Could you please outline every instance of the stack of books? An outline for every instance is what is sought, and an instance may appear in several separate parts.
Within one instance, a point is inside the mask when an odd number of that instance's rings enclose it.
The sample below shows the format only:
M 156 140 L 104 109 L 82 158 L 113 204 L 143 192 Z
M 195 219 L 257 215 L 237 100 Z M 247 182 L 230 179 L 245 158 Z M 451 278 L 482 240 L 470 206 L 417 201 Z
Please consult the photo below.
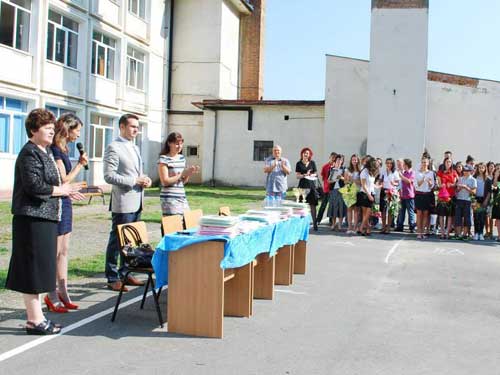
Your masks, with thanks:
M 280 219 L 280 211 L 264 210 L 248 210 L 245 214 L 239 216 L 242 221 L 243 220 L 257 221 L 262 222 L 266 224 L 272 224 L 277 223 Z
M 279 212 L 281 221 L 282 220 L 285 220 L 292 216 L 293 214 L 293 209 L 292 207 L 282 206 L 280 207 L 265 207 L 264 210 L 265 211 Z
M 282 201 L 282 206 L 292 208 L 293 214 L 293 216 L 297 216 L 304 217 L 310 214 L 309 204 L 305 203 L 301 203 L 287 200 L 283 200 L 285 201 Z
M 198 235 L 207 235 L 214 236 L 221 235 L 225 236 L 234 237 L 239 234 L 238 226 L 237 225 L 240 220 L 239 217 L 233 216 L 225 216 L 209 215 L 205 215 L 200 218 L 199 224 L 199 228 L 197 232 Z

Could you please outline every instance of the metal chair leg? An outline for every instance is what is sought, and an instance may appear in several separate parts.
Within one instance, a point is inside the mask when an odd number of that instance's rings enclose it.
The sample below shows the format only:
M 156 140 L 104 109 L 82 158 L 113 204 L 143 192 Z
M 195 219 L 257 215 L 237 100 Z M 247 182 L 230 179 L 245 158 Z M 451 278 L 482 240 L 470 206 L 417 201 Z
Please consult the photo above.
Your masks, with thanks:
M 115 306 L 111 320 L 113 322 L 114 322 L 118 309 L 123 293 L 123 291 L 125 287 L 125 281 L 123 281 L 123 280 L 127 280 L 128 276 L 130 272 L 127 272 L 124 277 L 122 281 L 122 284 L 117 300 Z
M 163 322 L 160 308 L 159 303 L 159 293 L 158 295 L 155 291 L 155 284 L 151 274 L 149 274 L 149 276 L 151 279 L 152 292 L 155 304 L 158 317 L 160 323 L 160 327 L 163 328 Z
M 150 278 L 151 278 L 149 274 L 148 275 L 148 279 L 144 289 L 143 297 L 141 302 L 140 309 L 143 309 L 146 298 L 147 293 L 149 288 L 150 282 Z

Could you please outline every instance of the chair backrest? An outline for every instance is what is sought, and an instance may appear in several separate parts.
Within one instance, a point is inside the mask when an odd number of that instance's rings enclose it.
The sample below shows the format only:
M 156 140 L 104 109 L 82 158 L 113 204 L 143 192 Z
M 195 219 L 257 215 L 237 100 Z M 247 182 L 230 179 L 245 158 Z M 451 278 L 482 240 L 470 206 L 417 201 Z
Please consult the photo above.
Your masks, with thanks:
M 122 231 L 123 226 L 128 225 L 132 226 L 137 229 L 138 232 L 143 243 L 147 243 L 149 242 L 147 229 L 146 225 L 144 221 L 140 221 L 138 222 L 134 222 L 126 224 L 117 225 L 117 231 L 120 248 L 122 248 L 125 244 L 125 239 L 123 238 Z M 127 233 L 127 238 L 130 240 L 135 242 L 132 234 Z M 134 243 L 135 246 L 138 243 Z
M 198 210 L 186 211 L 184 214 L 184 229 L 188 229 L 192 228 L 197 227 L 199 223 L 199 219 L 203 216 L 203 211 L 200 209 L 196 209 Z
M 183 217 L 180 215 L 172 215 L 170 216 L 163 216 L 161 220 L 161 226 L 162 236 L 179 231 L 183 231 Z
M 227 206 L 223 206 L 219 208 L 218 216 L 229 216 L 231 215 L 230 210 L 231 209 Z

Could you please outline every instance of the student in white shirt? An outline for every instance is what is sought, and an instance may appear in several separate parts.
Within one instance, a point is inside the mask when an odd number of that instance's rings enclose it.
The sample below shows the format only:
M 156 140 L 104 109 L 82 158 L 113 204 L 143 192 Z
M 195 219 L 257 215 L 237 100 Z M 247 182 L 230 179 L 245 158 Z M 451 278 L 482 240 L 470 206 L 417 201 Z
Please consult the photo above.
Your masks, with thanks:
M 422 157 L 420 169 L 416 172 L 415 181 L 415 188 L 416 192 L 415 199 L 415 204 L 417 212 L 417 238 L 422 239 L 426 238 L 425 231 L 429 221 L 429 213 L 435 198 L 433 190 L 435 182 L 434 173 L 433 171 L 429 170 L 429 159 L 426 157 Z
M 386 167 L 381 169 L 380 176 L 383 185 L 381 190 L 380 203 L 380 209 L 382 216 L 382 234 L 388 234 L 390 231 L 390 225 L 393 219 L 391 214 L 389 212 L 389 205 L 391 197 L 391 193 L 397 191 L 400 181 L 399 174 L 396 170 L 394 160 L 391 158 L 387 158 L 385 162 Z
M 375 177 L 378 172 L 378 166 L 375 158 L 371 157 L 367 157 L 364 167 L 360 174 L 361 184 L 361 190 L 358 194 L 358 204 L 362 210 L 362 223 L 360 229 L 363 235 L 368 236 L 371 234 L 371 230 L 369 221 L 374 200 L 375 182 Z

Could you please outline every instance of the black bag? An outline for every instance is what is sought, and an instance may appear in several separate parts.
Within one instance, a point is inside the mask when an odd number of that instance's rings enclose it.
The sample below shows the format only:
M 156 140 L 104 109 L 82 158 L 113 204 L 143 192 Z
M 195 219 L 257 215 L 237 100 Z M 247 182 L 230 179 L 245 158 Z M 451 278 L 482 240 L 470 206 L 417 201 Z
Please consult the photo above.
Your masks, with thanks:
M 131 267 L 144 268 L 148 268 L 153 267 L 151 263 L 154 252 L 150 244 L 143 243 L 138 231 L 133 225 L 123 225 L 121 228 L 121 235 L 125 243 L 121 250 L 121 251 L 124 256 L 126 265 Z M 127 235 L 127 232 L 131 234 L 132 238 L 132 242 Z M 138 244 L 136 246 L 132 243 Z

